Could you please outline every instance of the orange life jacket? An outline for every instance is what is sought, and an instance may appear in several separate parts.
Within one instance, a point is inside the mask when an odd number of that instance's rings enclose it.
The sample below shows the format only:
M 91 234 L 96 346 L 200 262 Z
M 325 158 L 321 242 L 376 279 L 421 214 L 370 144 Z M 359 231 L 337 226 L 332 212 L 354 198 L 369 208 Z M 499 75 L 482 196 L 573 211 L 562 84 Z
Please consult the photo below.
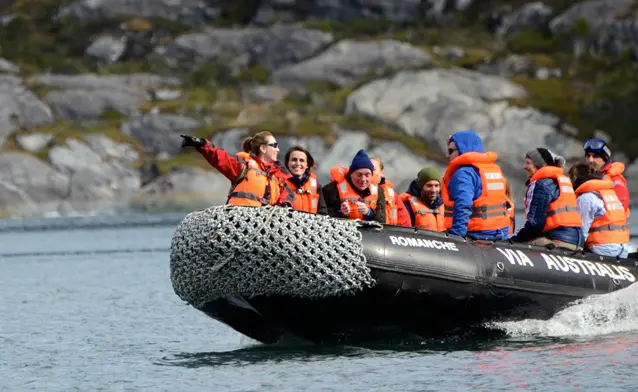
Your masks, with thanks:
M 241 152 L 235 155 L 244 162 L 244 168 L 241 173 L 233 183 L 230 190 L 226 204 L 240 206 L 255 206 L 276 205 L 278 201 L 280 193 L 280 180 L 267 171 L 263 171 L 258 162 L 248 153 Z M 264 198 L 268 186 L 270 189 L 270 196 L 268 200 Z
M 396 202 L 395 195 L 395 191 L 392 183 L 387 180 L 383 183 L 380 187 L 384 192 L 386 203 L 386 224 L 398 225 L 398 206 Z
M 509 226 L 510 222 L 507 213 L 507 199 L 505 191 L 505 179 L 499 166 L 495 162 L 498 154 L 491 152 L 483 153 L 472 152 L 461 155 L 451 161 L 444 175 L 441 193 L 445 208 L 445 228 L 448 229 L 452 227 L 453 220 L 454 204 L 449 195 L 448 184 L 455 172 L 462 166 L 470 165 L 478 170 L 482 183 L 482 192 L 480 197 L 473 201 L 472 210 L 468 225 L 468 231 L 475 231 L 498 230 Z
M 619 182 L 623 184 L 626 189 L 628 186 L 626 178 L 622 174 L 625 169 L 625 164 L 621 162 L 614 162 L 609 165 L 603 173 L 606 179 L 610 179 L 612 182 L 612 186 L 614 186 Z M 629 219 L 630 215 L 630 210 L 628 207 L 625 211 L 627 220 Z
M 346 179 L 346 175 L 350 168 L 343 166 L 338 166 L 331 169 L 330 172 L 333 182 L 337 182 L 337 187 L 341 203 L 342 202 L 348 202 L 350 209 L 350 213 L 347 219 L 363 219 L 363 216 L 358 212 L 355 202 L 363 202 L 371 209 L 375 210 L 378 202 L 378 186 L 370 183 L 370 193 L 367 197 L 363 198 L 355 191 Z
M 435 209 L 429 207 L 419 198 L 407 193 L 403 193 L 400 197 L 402 202 L 408 202 L 411 210 L 414 216 L 414 227 L 439 232 L 445 231 L 444 212 L 444 204 Z
M 589 230 L 587 239 L 585 245 L 589 247 L 597 245 L 612 244 L 625 244 L 629 242 L 630 234 L 623 206 L 613 189 L 613 184 L 611 180 L 606 179 L 604 180 L 589 180 L 580 185 L 575 191 L 577 196 L 584 193 L 593 192 L 597 194 L 604 202 L 606 212 L 604 216 L 595 218 Z
M 331 180 L 334 182 L 339 182 L 345 179 L 345 175 L 348 173 L 349 169 L 347 166 L 335 166 L 330 170 Z
M 301 188 L 297 188 L 296 184 L 291 181 L 290 179 L 286 180 L 291 189 L 294 191 L 294 203 L 293 207 L 295 210 L 313 213 L 317 213 L 320 195 L 318 191 L 318 183 L 317 178 L 314 172 L 310 171 L 309 177 L 308 179 Z
M 549 204 L 546 223 L 542 231 L 542 233 L 561 227 L 582 227 L 582 222 L 579 214 L 577 210 L 576 196 L 570 179 L 564 175 L 563 169 L 555 166 L 545 166 L 540 169 L 531 177 L 528 189 L 532 184 L 541 179 L 548 178 L 554 179 L 558 183 L 559 195 L 558 199 Z M 528 212 L 526 209 L 526 217 Z

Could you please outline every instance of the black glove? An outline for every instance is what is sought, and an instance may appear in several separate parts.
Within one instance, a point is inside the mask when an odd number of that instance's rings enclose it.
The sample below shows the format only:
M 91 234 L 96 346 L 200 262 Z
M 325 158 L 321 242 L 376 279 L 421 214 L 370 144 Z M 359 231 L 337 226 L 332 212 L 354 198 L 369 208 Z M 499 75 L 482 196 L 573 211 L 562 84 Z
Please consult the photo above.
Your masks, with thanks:
M 198 147 L 202 147 L 206 145 L 207 143 L 206 139 L 191 136 L 185 135 L 180 135 L 183 139 L 181 144 L 181 148 L 189 146 Z

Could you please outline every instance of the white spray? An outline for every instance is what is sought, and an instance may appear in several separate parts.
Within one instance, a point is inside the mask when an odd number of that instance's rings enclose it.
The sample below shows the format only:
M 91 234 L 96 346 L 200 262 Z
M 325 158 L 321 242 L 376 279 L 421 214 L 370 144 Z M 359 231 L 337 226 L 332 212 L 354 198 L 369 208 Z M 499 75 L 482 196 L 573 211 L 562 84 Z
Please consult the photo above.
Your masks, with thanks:
M 513 337 L 532 336 L 555 337 L 587 337 L 596 336 L 634 331 L 638 331 L 638 282 L 624 289 L 607 294 L 591 296 L 575 302 L 570 306 L 564 309 L 548 320 L 541 320 L 531 319 L 514 322 L 506 322 L 490 323 L 489 327 L 501 329 Z

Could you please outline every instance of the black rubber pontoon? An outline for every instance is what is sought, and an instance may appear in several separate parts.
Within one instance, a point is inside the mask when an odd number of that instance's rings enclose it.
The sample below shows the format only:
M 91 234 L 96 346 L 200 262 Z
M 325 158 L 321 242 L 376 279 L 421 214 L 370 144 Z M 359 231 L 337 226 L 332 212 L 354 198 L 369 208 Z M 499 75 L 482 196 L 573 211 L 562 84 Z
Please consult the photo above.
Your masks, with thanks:
M 607 293 L 627 287 L 636 281 L 638 261 L 603 257 L 593 254 L 502 242 L 474 241 L 446 234 L 389 225 L 362 225 L 356 229 L 360 232 L 365 261 L 375 284 L 350 294 L 311 298 L 288 295 L 257 295 L 249 297 L 235 294 L 205 302 L 196 306 L 201 311 L 245 335 L 264 343 L 273 343 L 286 333 L 313 342 L 339 341 L 345 337 L 357 340 L 373 339 L 390 328 L 427 337 L 439 337 L 461 332 L 487 322 L 531 319 L 548 319 L 572 302 L 591 295 Z

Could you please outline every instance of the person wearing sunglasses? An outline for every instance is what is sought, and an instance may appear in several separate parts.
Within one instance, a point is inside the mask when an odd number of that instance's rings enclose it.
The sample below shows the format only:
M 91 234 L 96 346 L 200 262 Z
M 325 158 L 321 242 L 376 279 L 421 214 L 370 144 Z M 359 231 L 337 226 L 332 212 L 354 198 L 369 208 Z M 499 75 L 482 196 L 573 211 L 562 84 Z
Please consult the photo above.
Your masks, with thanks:
M 242 144 L 243 151 L 233 156 L 226 151 L 214 145 L 207 139 L 184 135 L 179 135 L 183 138 L 182 147 L 194 147 L 210 164 L 232 182 L 226 204 L 240 206 L 255 206 L 278 205 L 288 207 L 292 207 L 294 203 L 294 195 L 290 190 L 286 182 L 291 175 L 287 168 L 277 161 L 279 146 L 271 132 L 263 131 L 246 138 Z
M 523 242 L 539 246 L 552 246 L 577 251 L 583 249 L 584 241 L 581 218 L 577 208 L 576 196 L 570 179 L 564 173 L 565 158 L 545 148 L 537 148 L 528 152 L 525 157 L 523 168 L 529 177 L 525 200 L 525 210 L 526 220 L 522 228 L 510 239 L 515 242 Z
M 444 175 L 441 194 L 444 204 L 444 223 L 450 234 L 488 240 L 507 240 L 510 223 L 507 213 L 507 197 L 505 192 L 506 184 L 501 168 L 496 164 L 497 154 L 493 152 L 484 152 L 482 140 L 473 130 L 458 132 L 449 137 L 447 146 L 449 165 Z
M 604 256 L 627 258 L 629 250 L 628 244 L 630 239 L 630 234 L 624 209 L 613 189 L 613 185 L 611 179 L 603 179 L 603 174 L 595 170 L 587 163 L 581 162 L 571 167 L 568 173 L 575 189 L 578 210 L 582 221 L 582 231 L 585 238 L 585 246 L 588 251 Z
M 318 182 L 317 176 L 313 170 L 315 163 L 314 159 L 308 150 L 300 146 L 293 146 L 286 152 L 285 159 L 286 166 L 292 175 L 287 181 L 288 185 L 294 193 L 294 209 L 300 211 L 323 215 L 327 215 L 327 208 L 324 200 L 322 196 L 322 187 Z
M 384 192 L 380 191 L 373 178 L 374 166 L 372 162 L 365 151 L 361 149 L 356 154 L 349 167 L 338 166 L 329 170 L 333 180 L 322 188 L 329 216 L 370 221 L 375 221 L 386 224 L 386 204 Z
M 594 170 L 599 171 L 612 181 L 613 188 L 624 208 L 627 218 L 629 218 L 630 212 L 629 208 L 630 198 L 626 179 L 622 174 L 625 168 L 624 164 L 620 162 L 612 162 L 611 155 L 611 150 L 603 140 L 593 138 L 585 141 L 583 145 L 583 149 L 585 153 L 585 162 Z

